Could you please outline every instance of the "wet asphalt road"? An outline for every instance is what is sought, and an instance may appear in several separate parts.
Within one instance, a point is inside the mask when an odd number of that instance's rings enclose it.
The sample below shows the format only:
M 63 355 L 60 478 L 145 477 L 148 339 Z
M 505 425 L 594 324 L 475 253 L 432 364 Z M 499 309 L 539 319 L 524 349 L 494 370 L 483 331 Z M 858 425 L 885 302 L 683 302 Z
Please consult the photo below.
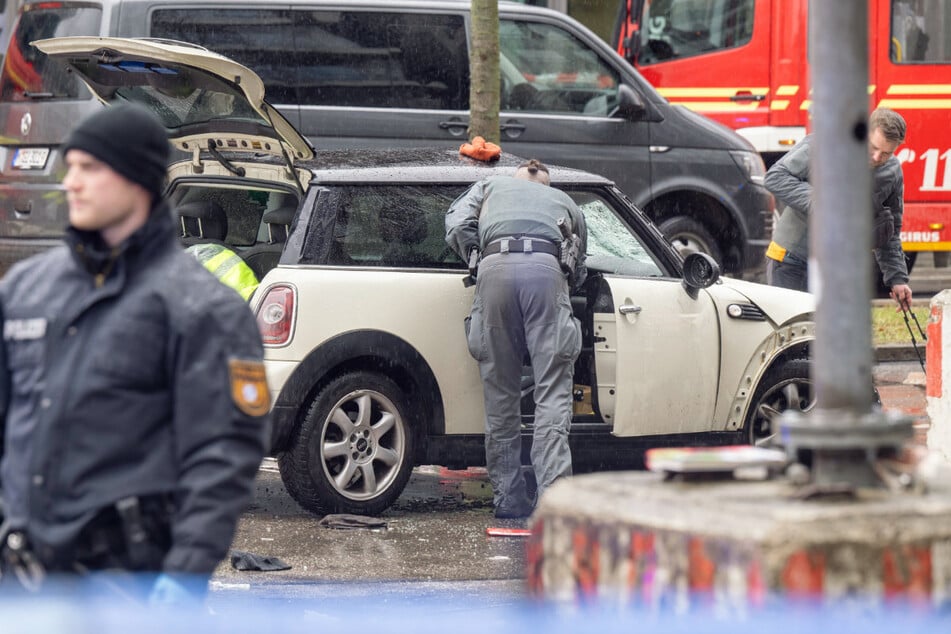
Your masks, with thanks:
M 212 581 L 210 602 L 248 599 L 338 601 L 342 599 L 387 598 L 448 598 L 476 600 L 483 606 L 517 604 L 525 594 L 525 537 L 488 537 L 486 527 L 525 527 L 525 520 L 495 520 L 491 507 L 491 488 L 483 468 L 455 472 L 434 466 L 418 467 L 397 503 L 377 519 L 387 522 L 384 529 L 335 529 L 318 526 L 319 517 L 303 510 L 287 495 L 273 461 L 268 459 L 259 474 L 253 505 L 242 519 L 232 549 L 279 558 L 293 567 L 287 571 L 255 572 L 234 570 L 228 561 L 222 563 Z

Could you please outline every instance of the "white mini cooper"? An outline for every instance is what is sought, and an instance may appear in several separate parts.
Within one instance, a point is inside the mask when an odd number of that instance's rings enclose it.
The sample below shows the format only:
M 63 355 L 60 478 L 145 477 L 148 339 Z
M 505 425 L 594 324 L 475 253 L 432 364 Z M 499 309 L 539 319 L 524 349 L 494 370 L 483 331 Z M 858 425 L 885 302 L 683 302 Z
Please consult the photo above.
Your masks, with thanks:
M 263 84 L 251 70 L 201 48 L 163 41 L 98 38 L 61 38 L 34 43 L 42 51 L 64 60 L 103 101 L 132 100 L 149 105 L 164 122 L 181 157 L 169 167 L 168 195 L 178 211 L 185 243 L 220 240 L 235 249 L 259 275 L 261 283 L 251 300 L 265 344 L 268 378 L 273 398 L 273 446 L 287 490 L 302 506 L 314 512 L 380 513 L 398 498 L 415 464 L 440 464 L 455 468 L 484 464 L 482 388 L 477 365 L 467 352 L 463 323 L 475 291 L 462 283 L 467 268 L 444 243 L 444 215 L 451 201 L 474 181 L 495 174 L 512 174 L 520 159 L 508 156 L 486 165 L 444 148 L 318 153 L 263 98 Z M 589 233 L 587 282 L 572 302 L 583 331 L 583 348 L 575 367 L 575 406 L 570 438 L 575 471 L 641 467 L 645 448 L 678 444 L 753 442 L 769 433 L 770 421 L 785 409 L 807 410 L 815 403 L 808 370 L 809 347 L 814 338 L 814 300 L 810 295 L 720 277 L 714 263 L 701 253 L 683 260 L 641 212 L 610 181 L 587 172 L 552 167 L 551 184 L 567 192 L 585 213 Z M 527 370 L 522 408 L 526 454 L 532 437 L 532 384 Z

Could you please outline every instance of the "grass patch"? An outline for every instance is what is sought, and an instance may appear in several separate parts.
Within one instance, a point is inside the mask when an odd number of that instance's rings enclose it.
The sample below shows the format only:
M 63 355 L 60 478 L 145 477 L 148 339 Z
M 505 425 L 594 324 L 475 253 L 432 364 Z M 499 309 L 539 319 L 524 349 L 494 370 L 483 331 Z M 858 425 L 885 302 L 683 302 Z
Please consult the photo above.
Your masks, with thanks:
M 911 344 L 912 339 L 901 311 L 896 311 L 897 303 L 886 306 L 873 306 L 871 310 L 872 345 L 895 344 Z M 927 325 L 930 312 L 930 305 L 911 308 L 922 329 L 927 333 Z M 914 321 L 909 314 L 909 322 L 919 346 L 925 345 Z

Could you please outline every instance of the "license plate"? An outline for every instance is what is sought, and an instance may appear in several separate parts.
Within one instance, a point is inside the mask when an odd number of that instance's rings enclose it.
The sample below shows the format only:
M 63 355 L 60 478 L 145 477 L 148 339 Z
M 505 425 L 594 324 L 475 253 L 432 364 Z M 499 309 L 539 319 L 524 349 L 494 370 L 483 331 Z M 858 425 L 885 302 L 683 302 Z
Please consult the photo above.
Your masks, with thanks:
M 49 153 L 49 148 L 18 148 L 15 153 L 12 164 L 14 168 L 27 170 L 28 169 L 43 169 L 47 161 Z

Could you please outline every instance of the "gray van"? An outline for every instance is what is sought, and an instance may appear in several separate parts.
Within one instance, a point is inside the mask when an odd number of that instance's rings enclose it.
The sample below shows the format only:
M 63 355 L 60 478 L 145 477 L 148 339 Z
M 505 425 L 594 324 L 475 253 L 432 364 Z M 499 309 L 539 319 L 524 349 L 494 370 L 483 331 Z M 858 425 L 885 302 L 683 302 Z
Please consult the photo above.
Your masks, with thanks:
M 58 147 L 71 126 L 98 105 L 79 80 L 30 45 L 35 40 L 73 35 L 168 38 L 198 44 L 247 65 L 264 80 L 268 97 L 294 126 L 320 149 L 372 147 L 394 149 L 425 146 L 458 147 L 468 134 L 470 1 L 380 0 L 191 1 L 157 0 L 86 0 L 25 3 L 11 38 L 0 81 L 0 273 L 13 261 L 55 242 L 67 222 L 65 196 L 59 185 L 63 169 Z M 762 185 L 764 165 L 749 143 L 728 129 L 664 100 L 636 71 L 587 28 L 559 12 L 500 1 L 501 131 L 503 150 L 601 174 L 615 181 L 682 251 L 702 250 L 714 256 L 728 272 L 739 274 L 761 267 L 770 232 L 774 203 Z

